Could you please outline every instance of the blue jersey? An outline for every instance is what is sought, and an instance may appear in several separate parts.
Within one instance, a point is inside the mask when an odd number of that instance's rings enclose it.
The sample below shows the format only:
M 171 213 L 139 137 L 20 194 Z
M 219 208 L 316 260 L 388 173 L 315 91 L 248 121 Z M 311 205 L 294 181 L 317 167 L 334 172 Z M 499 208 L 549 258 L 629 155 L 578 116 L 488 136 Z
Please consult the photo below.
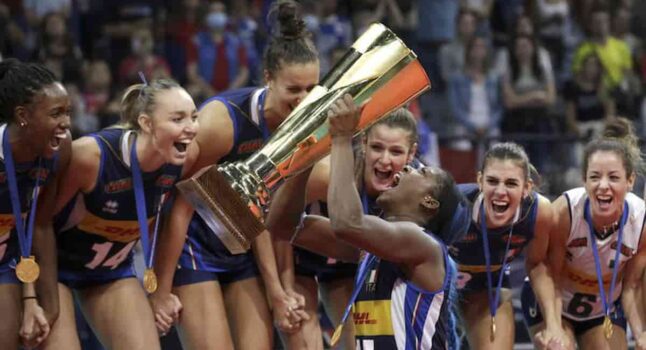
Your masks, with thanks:
M 466 291 L 479 291 L 487 289 L 486 264 L 483 248 L 483 238 L 479 222 L 479 212 L 483 197 L 476 184 L 464 184 L 459 186 L 460 190 L 472 204 L 472 219 L 466 235 L 460 240 L 452 245 L 449 249 L 452 258 L 457 262 L 459 273 L 457 287 Z M 538 208 L 538 194 L 533 193 L 522 200 L 512 224 L 501 228 L 487 229 L 491 261 L 492 281 L 497 283 L 503 264 L 508 263 L 520 255 L 523 249 L 533 238 Z M 506 246 L 509 239 L 511 239 L 508 254 L 504 256 Z
M 441 244 L 444 256 L 445 274 L 442 289 L 435 291 L 424 291 L 408 280 L 397 264 L 379 259 L 368 268 L 367 276 L 355 301 L 352 312 L 355 330 L 356 349 L 400 349 L 431 349 L 436 350 L 449 348 L 454 331 L 451 310 L 450 296 L 452 292 L 452 281 L 455 275 L 455 268 L 449 257 L 444 244 Z
M 15 220 L 13 212 L 4 158 L 5 151 L 2 147 L 2 142 L 5 128 L 8 126 L 4 124 L 0 126 L 0 240 L 0 273 L 9 271 L 14 268 L 20 255 L 19 243 L 17 233 L 15 229 Z M 44 186 L 55 170 L 57 155 L 49 159 L 42 158 L 39 169 L 37 160 L 32 162 L 15 164 L 16 178 L 20 203 L 20 208 L 24 219 L 28 216 L 35 184 L 37 178 L 40 177 L 40 187 Z
M 232 150 L 220 160 L 220 163 L 245 160 L 262 147 L 269 137 L 269 132 L 266 125 L 263 112 L 266 89 L 262 88 L 244 88 L 225 92 L 206 101 L 204 105 L 215 100 L 222 102 L 228 110 L 234 128 L 234 139 Z M 197 213 L 193 214 L 188 230 L 186 243 L 179 261 L 179 269 L 199 270 L 213 272 L 225 272 L 236 268 L 253 259 L 251 251 L 242 254 L 232 255 Z
M 80 194 L 85 208 L 80 220 L 71 219 L 73 212 L 79 204 L 76 198 L 72 199 L 57 219 L 58 223 L 57 241 L 59 269 L 59 276 L 62 281 L 94 281 L 114 279 L 132 276 L 132 249 L 141 235 L 138 221 L 130 161 L 130 148 L 127 141 L 133 131 L 116 128 L 108 128 L 91 135 L 97 142 L 101 155 L 98 175 L 94 189 L 88 193 Z M 181 166 L 166 164 L 156 171 L 142 174 L 147 220 L 151 228 L 159 205 L 181 175 Z M 74 220 L 70 227 L 61 227 L 60 222 L 64 222 Z

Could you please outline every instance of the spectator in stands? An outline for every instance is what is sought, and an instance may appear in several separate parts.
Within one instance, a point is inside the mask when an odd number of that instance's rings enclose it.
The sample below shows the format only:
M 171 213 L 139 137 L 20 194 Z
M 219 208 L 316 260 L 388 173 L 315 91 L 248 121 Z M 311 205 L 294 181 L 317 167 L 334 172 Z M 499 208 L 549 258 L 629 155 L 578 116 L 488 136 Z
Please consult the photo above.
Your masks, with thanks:
M 82 55 L 80 49 L 75 43 L 68 29 L 65 18 L 61 13 L 52 12 L 45 16 L 41 24 L 39 50 L 38 48 L 37 59 L 53 72 L 59 80 L 66 84 L 72 83 L 77 84 L 81 79 Z
M 217 1 L 210 4 L 208 15 L 205 19 L 206 30 L 199 32 L 195 38 L 195 51 L 189 53 L 188 66 L 188 81 L 193 86 L 188 92 L 199 91 L 200 95 L 213 95 L 226 90 L 236 89 L 247 85 L 249 74 L 248 57 L 247 50 L 236 34 L 228 30 L 229 19 L 223 2 Z
M 552 63 L 557 71 L 562 68 L 565 51 L 565 43 L 566 33 L 568 29 L 569 13 L 569 5 L 567 0 L 535 0 L 534 17 L 537 24 L 537 34 L 542 44 L 550 53 Z
M 465 65 L 463 71 L 453 75 L 449 82 L 449 96 L 454 117 L 458 122 L 457 134 L 479 139 L 499 135 L 502 115 L 502 106 L 500 94 L 499 79 L 490 69 L 490 52 L 487 41 L 484 37 L 477 36 L 468 41 L 464 57 Z M 471 144 L 465 143 L 466 149 L 470 149 Z
M 147 78 L 152 80 L 166 78 L 170 78 L 170 68 L 165 58 L 155 54 L 153 35 L 150 28 L 142 27 L 137 30 L 132 34 L 131 41 L 131 54 L 120 62 L 118 73 L 118 82 L 121 87 L 126 87 L 141 81 L 138 72 L 142 72 Z
M 545 70 L 545 66 L 540 64 L 536 42 L 534 38 L 526 36 L 518 36 L 513 40 L 509 50 L 510 68 L 505 74 L 502 81 L 504 105 L 506 109 L 502 124 L 502 133 L 528 133 L 541 135 L 550 134 L 554 130 L 548 117 L 549 108 L 553 105 L 556 96 L 553 72 Z M 537 142 L 525 142 L 525 147 L 528 151 L 530 158 L 540 172 L 544 170 L 545 156 L 548 150 L 546 142 Z
M 200 26 L 202 21 L 202 14 L 206 12 L 206 6 L 203 1 L 197 0 L 184 0 L 180 3 L 174 4 L 169 10 L 169 22 L 166 28 L 165 56 L 169 63 L 173 77 L 182 83 L 186 82 L 187 68 L 186 70 L 188 52 L 194 52 L 194 38 L 200 30 Z
M 582 68 L 583 60 L 590 52 L 594 52 L 598 55 L 605 70 L 604 80 L 608 86 L 613 88 L 619 86 L 623 81 L 625 77 L 632 69 L 632 60 L 629 47 L 626 43 L 610 35 L 610 14 L 605 6 L 599 5 L 591 10 L 589 21 L 589 30 L 590 34 L 589 38 L 580 45 L 576 51 L 573 63 L 573 70 L 575 74 Z
M 463 10 L 459 12 L 456 25 L 457 33 L 456 37 L 450 42 L 444 45 L 440 49 L 440 54 L 439 61 L 442 77 L 447 83 L 452 75 L 463 71 L 465 55 L 465 46 L 474 37 L 478 20 L 476 16 L 472 11 L 467 10 Z

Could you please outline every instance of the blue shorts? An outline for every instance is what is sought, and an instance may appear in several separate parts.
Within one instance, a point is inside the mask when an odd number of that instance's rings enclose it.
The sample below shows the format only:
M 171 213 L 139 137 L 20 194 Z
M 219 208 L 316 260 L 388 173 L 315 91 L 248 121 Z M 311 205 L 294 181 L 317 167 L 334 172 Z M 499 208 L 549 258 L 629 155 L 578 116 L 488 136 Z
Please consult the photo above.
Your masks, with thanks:
M 319 283 L 323 283 L 343 279 L 353 279 L 356 273 L 357 268 L 357 264 L 337 261 L 332 261 L 325 257 L 300 248 L 294 248 L 294 252 L 295 274 L 301 276 L 316 278 Z
M 173 282 L 173 286 L 176 287 L 208 281 L 217 281 L 221 284 L 227 284 L 255 277 L 261 275 L 254 259 L 250 259 L 238 268 L 225 271 L 217 272 L 202 270 L 196 270 L 188 268 L 178 268 L 175 272 Z
M 523 314 L 525 322 L 528 328 L 535 326 L 543 322 L 543 318 L 537 301 L 536 300 L 535 295 L 531 287 L 529 280 L 525 280 L 522 288 L 521 299 Z M 604 316 L 600 316 L 589 320 L 582 321 L 574 320 L 564 315 L 561 317 L 566 320 L 572 325 L 575 336 L 578 337 L 594 327 L 601 326 L 604 320 Z M 624 329 L 624 332 L 627 328 L 627 322 L 619 299 L 614 303 L 614 310 L 610 314 L 610 318 L 612 323 Z
M 0 272 L 0 284 L 21 284 L 17 277 L 14 269 L 9 269 L 2 272 Z
M 130 258 L 130 262 L 122 264 L 114 270 L 106 271 L 102 271 L 98 273 L 91 270 L 85 271 L 75 271 L 59 268 L 58 275 L 59 282 L 73 289 L 81 289 L 99 286 L 118 280 L 137 276 L 136 275 L 134 266 L 132 263 L 132 258 Z

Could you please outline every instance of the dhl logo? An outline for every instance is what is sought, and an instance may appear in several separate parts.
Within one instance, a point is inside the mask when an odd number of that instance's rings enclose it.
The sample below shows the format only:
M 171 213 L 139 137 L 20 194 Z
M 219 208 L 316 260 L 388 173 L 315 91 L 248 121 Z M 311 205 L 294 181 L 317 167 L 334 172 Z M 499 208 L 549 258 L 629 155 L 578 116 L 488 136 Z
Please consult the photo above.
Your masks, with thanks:
M 477 241 L 477 234 L 471 233 L 467 233 L 469 234 L 465 235 L 461 241 L 466 243 L 467 242 L 473 242 Z
M 164 188 L 167 188 L 172 187 L 175 182 L 176 178 L 176 176 L 172 175 L 161 175 L 156 181 L 156 186 Z
M 101 236 L 111 241 L 126 243 L 138 239 L 140 235 L 140 228 L 137 220 L 125 220 L 121 221 L 113 220 L 106 220 L 88 213 L 78 226 L 80 230 Z M 149 218 L 148 221 L 149 228 L 155 218 Z
M 589 275 L 579 271 L 568 268 L 566 272 L 567 273 L 567 277 L 572 283 L 574 287 L 578 292 L 590 294 L 595 294 L 599 293 L 599 287 L 596 275 Z M 610 273 L 602 277 L 603 279 L 604 287 L 607 291 L 611 282 L 612 274 Z M 623 272 L 620 268 L 617 275 L 617 280 L 621 281 L 623 277 Z
M 255 139 L 248 141 L 244 142 L 238 146 L 237 152 L 240 153 L 250 153 L 255 151 L 261 148 L 263 144 L 263 140 L 261 139 Z
M 104 187 L 104 191 L 107 193 L 116 193 L 126 191 L 132 189 L 132 181 L 130 178 L 126 178 L 107 183 Z
M 15 226 L 15 219 L 13 215 L 11 214 L 0 214 L 0 235 L 4 235 L 10 232 Z
M 511 243 L 509 244 L 516 245 L 520 245 L 525 243 L 526 242 L 526 238 L 524 236 L 514 235 L 512 233 L 511 238 Z M 510 239 L 509 236 L 510 235 L 504 235 L 502 236 L 502 240 L 505 244 Z
M 577 238 L 571 241 L 568 245 L 569 248 L 583 247 L 587 247 L 588 240 L 587 237 L 580 237 L 582 238 Z
M 390 310 L 391 304 L 391 300 L 372 300 L 370 301 L 358 301 L 354 303 L 353 308 L 353 314 L 352 314 L 356 335 L 363 336 L 394 335 Z
M 35 180 L 38 176 L 39 178 L 41 179 L 39 180 L 44 182 L 47 178 L 50 172 L 49 169 L 43 168 L 35 168 L 30 170 L 28 175 L 30 179 L 31 179 Z M 0 183 L 4 183 L 7 181 L 7 177 L 6 172 L 0 172 Z

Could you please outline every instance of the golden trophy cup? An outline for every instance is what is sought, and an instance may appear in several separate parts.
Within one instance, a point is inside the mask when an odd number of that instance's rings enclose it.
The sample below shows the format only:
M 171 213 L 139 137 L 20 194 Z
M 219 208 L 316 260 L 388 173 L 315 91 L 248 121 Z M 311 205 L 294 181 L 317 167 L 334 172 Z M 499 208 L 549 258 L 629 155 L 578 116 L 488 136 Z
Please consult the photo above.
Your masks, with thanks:
M 429 88 L 430 82 L 416 55 L 392 32 L 382 24 L 373 24 L 352 46 L 339 62 L 290 114 L 274 133 L 265 146 L 246 160 L 205 167 L 191 177 L 177 184 L 180 191 L 233 255 L 249 250 L 251 241 L 265 229 L 262 220 L 264 211 L 269 203 L 271 193 L 286 179 L 308 168 L 330 153 L 331 143 L 327 114 L 328 108 L 340 97 L 347 93 L 351 95 L 357 105 L 364 105 L 358 129 L 363 130 L 393 110 L 400 107 Z

